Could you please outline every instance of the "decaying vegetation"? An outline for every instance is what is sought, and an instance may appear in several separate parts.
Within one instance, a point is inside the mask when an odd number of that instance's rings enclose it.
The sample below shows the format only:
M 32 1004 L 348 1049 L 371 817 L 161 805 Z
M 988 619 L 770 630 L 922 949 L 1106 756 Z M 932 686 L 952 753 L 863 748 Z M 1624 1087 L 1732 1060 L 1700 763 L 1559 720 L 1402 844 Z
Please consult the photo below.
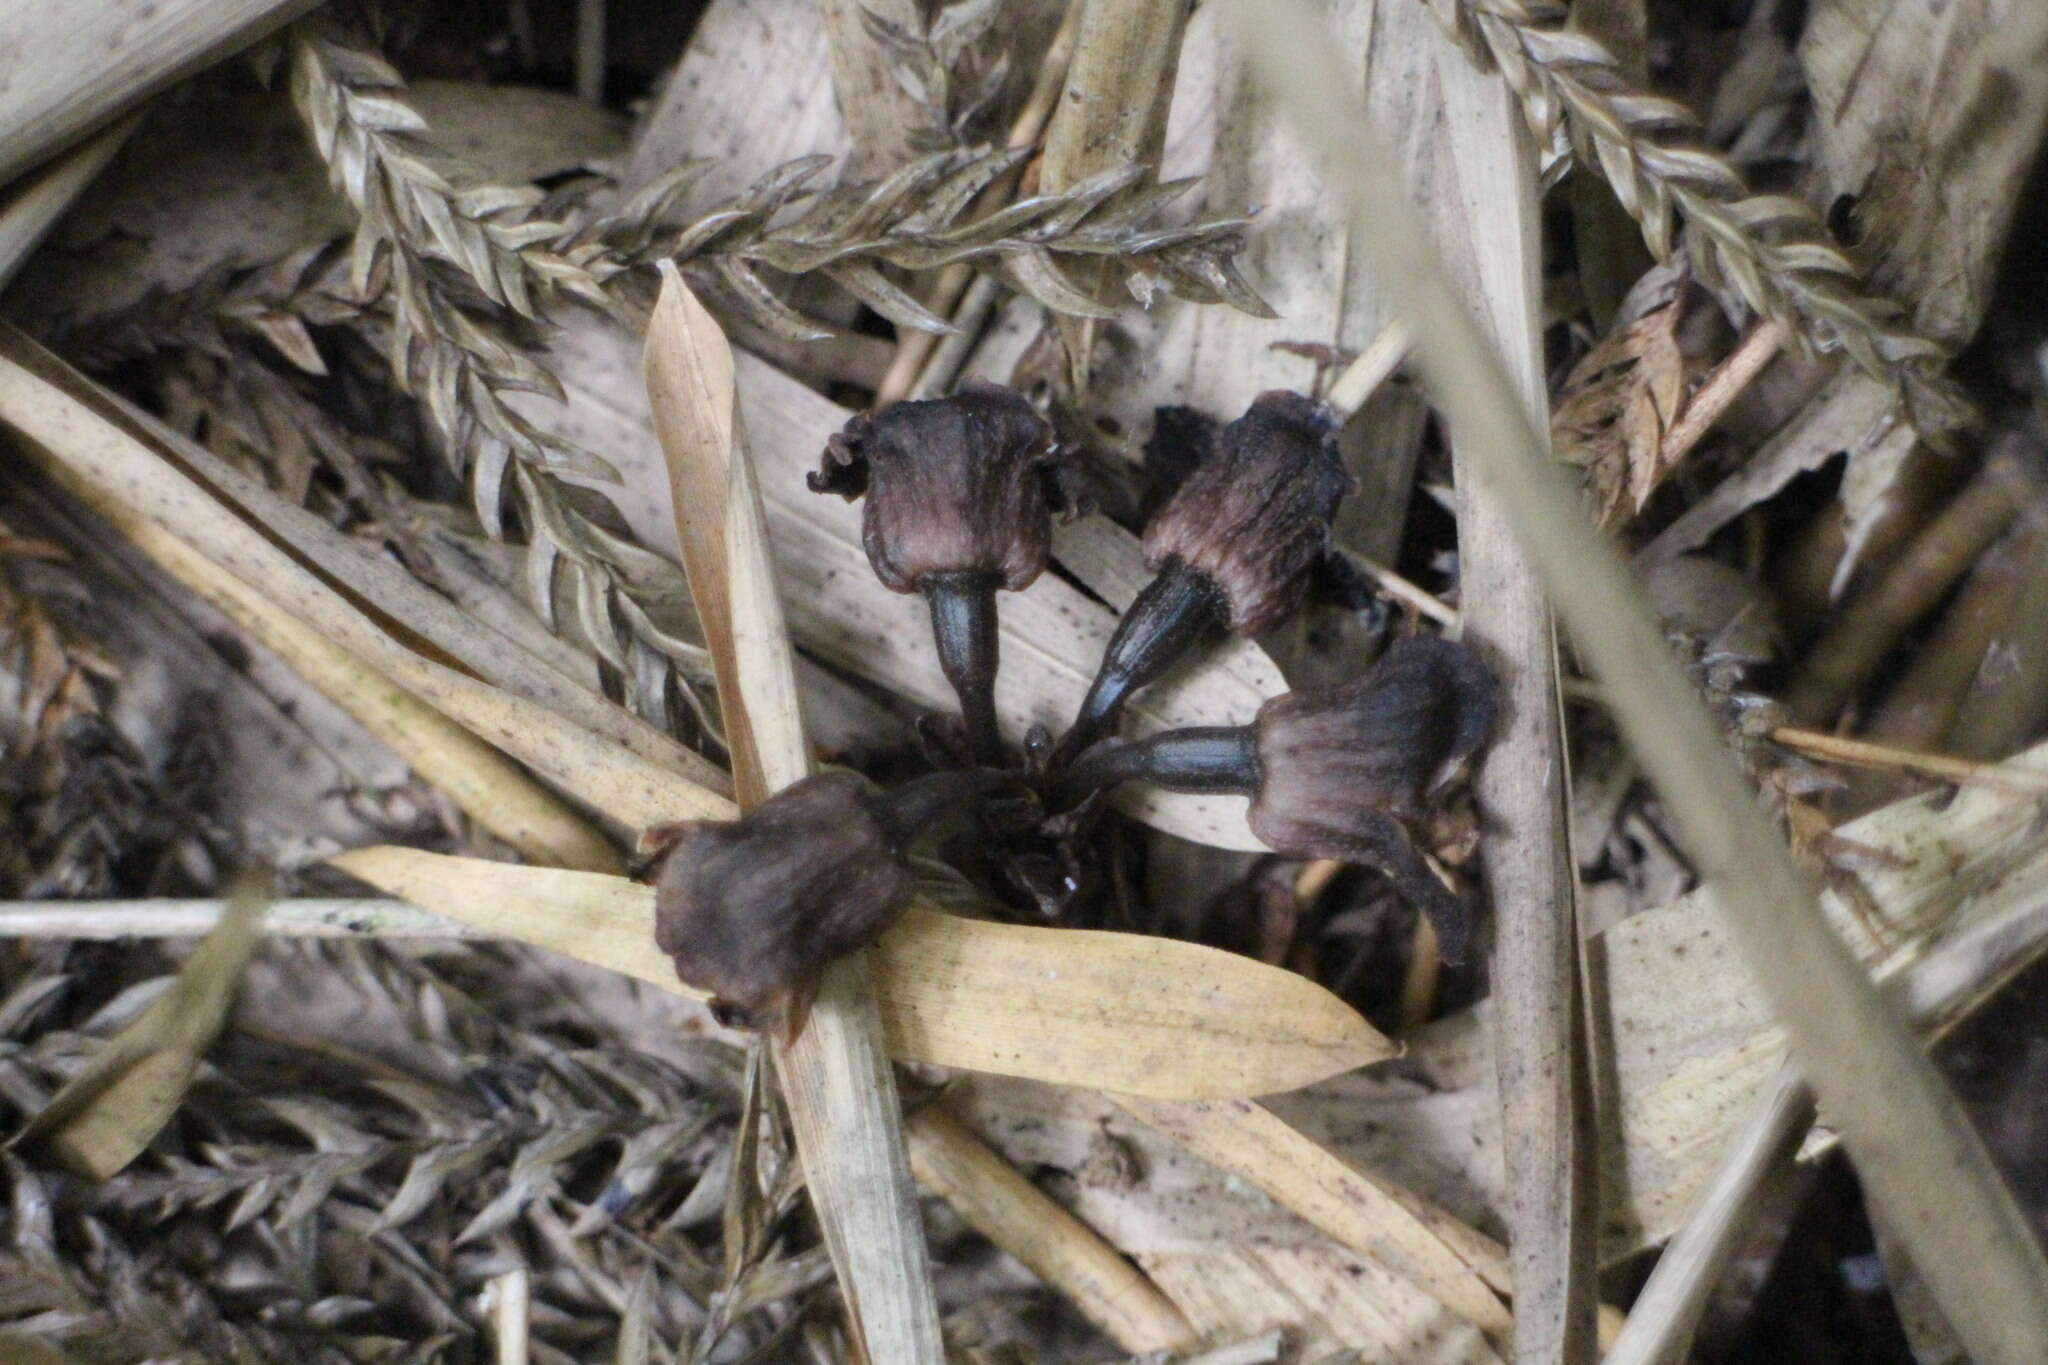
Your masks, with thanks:
M 0 819 L 0 1361 L 1334 1362 L 2037 1361 L 2048 1349 L 2048 1133 L 2039 1120 L 2048 914 L 2048 292 L 2042 288 L 2048 17 L 2024 0 L 1903 3 L 1446 0 L 535 0 L 389 7 L 360 0 L 91 0 L 0 12 Z

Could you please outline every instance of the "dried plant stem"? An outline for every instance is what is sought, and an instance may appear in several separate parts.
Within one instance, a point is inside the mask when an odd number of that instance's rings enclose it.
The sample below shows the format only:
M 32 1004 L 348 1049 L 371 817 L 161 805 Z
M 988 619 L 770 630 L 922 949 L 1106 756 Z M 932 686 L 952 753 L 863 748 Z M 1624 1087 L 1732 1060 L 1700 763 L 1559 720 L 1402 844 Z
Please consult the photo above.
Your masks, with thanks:
M 1941 745 L 1952 729 L 1986 655 L 2007 622 L 2026 569 L 2042 539 L 2042 530 L 2024 516 L 1980 559 L 1969 580 L 1873 715 L 1863 731 L 1867 739 L 1908 748 L 1928 749 Z
M 1413 337 L 1405 326 L 1397 321 L 1388 324 L 1354 359 L 1325 395 L 1326 401 L 1348 417 L 1356 414 L 1371 396 L 1406 360 L 1413 346 Z
M 1982 669 L 1966 708 L 1946 743 L 1952 751 L 1970 758 L 2002 758 L 2039 730 L 2048 716 L 2048 534 L 2037 538 L 2016 589 L 1998 644 L 1999 666 Z
M 808 773 L 812 764 L 796 699 L 793 655 L 777 592 L 760 493 L 739 415 L 731 349 L 722 333 L 670 264 L 647 334 L 645 368 L 651 406 L 670 472 L 678 531 L 693 595 L 717 673 L 742 807 L 751 807 Z M 836 961 L 826 969 L 807 1024 L 795 1041 L 775 1043 L 777 1064 L 808 1185 L 853 1324 L 874 1365 L 943 1365 L 943 1353 L 924 1237 L 908 1166 L 898 1099 L 866 952 Z
M 201 937 L 219 922 L 228 902 L 218 899 L 143 899 L 139 900 L 41 901 L 0 902 L 0 938 L 74 938 L 92 940 Z M 440 917 L 400 900 L 377 898 L 292 898 L 267 902 L 256 922 L 258 932 L 285 937 L 442 938 L 489 938 L 474 926 Z
M 1824 732 L 1779 725 L 1768 733 L 1771 741 L 1808 757 L 1859 767 L 1897 772 L 1944 782 L 1978 783 L 2026 794 L 2048 794 L 2048 771 L 2035 776 L 2024 768 L 1899 748 L 1893 745 L 1846 738 Z
M 498 1365 L 528 1365 L 529 1353 L 532 1275 L 527 1268 L 521 1267 L 494 1277 L 488 1285 L 495 1343 L 495 1359 Z
M 1495 923 L 1491 976 L 1515 1305 L 1512 1354 L 1518 1365 L 1583 1360 L 1593 1350 L 1596 1304 L 1595 1164 L 1580 987 L 1575 864 L 1569 845 L 1569 768 L 1564 747 L 1555 634 L 1542 582 L 1512 531 L 1515 510 L 1480 473 L 1471 435 L 1452 429 L 1458 510 L 1462 636 L 1486 653 L 1503 687 L 1503 721 L 1475 778 L 1475 796 L 1489 828 L 1479 856 Z M 1504 91 L 1476 70 L 1447 68 L 1441 74 L 1450 160 L 1458 169 L 1444 218 L 1483 218 L 1484 227 L 1452 226 L 1445 237 L 1461 244 L 1455 269 L 1490 341 L 1506 359 L 1522 411 L 1542 423 L 1545 395 L 1538 327 L 1540 246 L 1535 169 Z M 1388 328 L 1405 344 L 1405 326 Z
M 1671 469 L 1701 440 L 1730 405 L 1782 350 L 1786 334 L 1780 323 L 1766 320 L 1754 326 L 1740 344 L 1708 376 L 1678 414 L 1678 419 L 1665 434 L 1658 455 L 1660 467 Z
M 1388 597 L 1454 632 L 1460 630 L 1462 617 L 1459 611 L 1397 572 L 1368 558 L 1340 549 L 1338 551 L 1357 570 L 1375 583 Z
M 1297 130 L 1343 170 L 1353 209 L 1353 235 L 1416 328 L 1425 380 L 1492 495 L 1516 509 L 1509 528 L 1527 547 L 1573 631 L 1574 643 L 1606 684 L 1622 731 L 1668 805 L 1748 965 L 1789 1037 L 1793 1054 L 1855 1158 L 1859 1175 L 1925 1276 L 1964 1345 L 1982 1365 L 2016 1365 L 2035 1360 L 2048 1333 L 2048 1262 L 1977 1135 L 1921 1048 L 1826 923 L 1784 844 L 1766 820 L 1718 730 L 1671 657 L 1654 619 L 1613 550 L 1592 531 L 1574 493 L 1553 467 L 1508 375 L 1452 289 L 1403 194 L 1371 194 L 1357 167 L 1392 164 L 1383 139 L 1357 107 L 1329 36 L 1300 0 L 1238 9 L 1267 83 L 1293 113 Z
M 1882 579 L 1850 602 L 1802 661 L 1786 693 L 1787 706 L 1805 723 L 1823 723 L 1861 687 L 1902 634 L 1927 613 L 2005 529 L 2028 496 L 2028 479 L 2015 458 L 1995 455 L 1922 532 Z
M 1181 1351 L 1195 1344 L 1198 1336 L 1183 1314 L 1149 1279 L 1102 1238 L 1033 1185 L 977 1137 L 938 1100 L 915 1111 L 906 1122 L 911 1166 L 922 1186 L 946 1199 L 973 1227 L 1063 1295 L 1101 1331 L 1127 1352 Z
M 1568 153 L 1585 169 L 1604 175 L 1623 207 L 1639 222 L 1653 254 L 1663 260 L 1674 246 L 1676 212 L 1694 227 L 1701 261 L 1731 283 L 1750 308 L 1821 350 L 1845 349 L 1858 366 L 1896 391 L 1934 383 L 1946 356 L 1942 347 L 1899 322 L 1896 304 L 1863 292 L 1859 270 L 1834 244 L 1815 211 L 1803 201 L 1783 195 L 1753 195 L 1729 162 L 1694 141 L 1695 119 L 1682 105 L 1640 91 L 1614 56 L 1595 37 L 1567 29 L 1568 7 L 1548 0 L 1451 0 L 1456 30 L 1475 59 L 1497 68 L 1519 97 L 1536 140 L 1558 168 Z

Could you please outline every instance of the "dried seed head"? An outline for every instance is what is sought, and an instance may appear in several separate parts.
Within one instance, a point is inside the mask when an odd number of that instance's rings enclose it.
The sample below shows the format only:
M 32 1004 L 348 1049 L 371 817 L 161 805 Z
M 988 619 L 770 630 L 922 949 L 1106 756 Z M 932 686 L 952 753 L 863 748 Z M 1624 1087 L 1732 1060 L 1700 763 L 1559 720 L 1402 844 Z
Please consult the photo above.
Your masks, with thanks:
M 971 381 L 952 397 L 895 404 L 877 413 L 858 415 L 828 442 L 820 470 L 807 481 L 814 492 L 837 492 L 850 500 L 865 495 L 863 543 L 873 570 L 885 585 L 898 592 L 917 591 L 930 575 L 986 574 L 1011 591 L 1026 588 L 1043 570 L 1049 557 L 1051 513 L 1070 504 L 1059 484 L 1061 454 L 1052 427 L 1019 393 L 996 385 Z
M 1306 856 L 1342 856 L 1321 848 L 1350 827 L 1361 809 L 1409 820 L 1422 816 L 1427 799 L 1453 781 L 1485 740 L 1495 714 L 1495 686 L 1489 670 L 1468 646 L 1435 637 L 1421 636 L 1395 642 L 1370 671 L 1356 680 L 1331 688 L 1285 694 L 1264 703 L 1254 722 L 1257 762 L 1261 780 L 1248 815 L 1254 832 L 1274 849 Z
M 1495 684 L 1479 656 L 1463 645 L 1428 636 L 1398 641 L 1366 676 L 1336 688 L 1283 695 L 1263 705 L 1254 723 L 1253 737 L 1259 781 L 1248 812 L 1250 827 L 1271 848 L 1294 856 L 1331 858 L 1377 867 L 1432 922 L 1444 960 L 1462 961 L 1471 935 L 1469 914 L 1415 849 L 1412 825 L 1426 815 L 1429 799 L 1458 777 L 1487 736 L 1495 715 Z
M 649 832 L 652 839 L 665 844 L 656 872 L 656 943 L 674 959 L 683 982 L 713 993 L 712 1008 L 728 1024 L 798 1035 L 826 964 L 876 938 L 899 914 L 911 896 L 911 878 L 900 854 L 901 831 L 889 817 L 882 791 L 858 773 L 831 771 L 809 777 L 785 789 L 737 822 L 689 822 Z
M 1327 553 L 1330 521 L 1353 482 L 1338 456 L 1337 435 L 1342 419 L 1334 409 L 1298 394 L 1276 389 L 1260 395 L 1243 416 L 1217 433 L 1210 452 L 1146 526 L 1143 542 L 1147 563 L 1156 573 L 1176 559 L 1202 575 L 1224 595 L 1230 630 L 1243 635 L 1257 634 L 1284 619 L 1299 605 L 1310 571 Z

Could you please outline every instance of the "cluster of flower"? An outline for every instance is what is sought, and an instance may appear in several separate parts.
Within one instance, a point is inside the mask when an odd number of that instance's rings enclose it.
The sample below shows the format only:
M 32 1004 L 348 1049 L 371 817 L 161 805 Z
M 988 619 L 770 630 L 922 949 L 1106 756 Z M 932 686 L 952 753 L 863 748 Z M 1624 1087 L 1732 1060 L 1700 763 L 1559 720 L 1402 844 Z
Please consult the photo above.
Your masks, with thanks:
M 657 937 L 685 981 L 712 992 L 723 1019 L 796 1035 L 825 964 L 878 936 L 911 898 L 907 845 L 936 818 L 997 794 L 1025 797 L 1051 815 L 1087 809 L 1101 790 L 1135 780 L 1175 790 L 1247 794 L 1252 832 L 1281 855 L 1342 860 L 1375 868 L 1431 921 L 1446 959 L 1462 958 L 1470 930 L 1462 905 L 1415 847 L 1413 827 L 1463 774 L 1493 725 L 1495 683 L 1468 646 L 1425 635 L 1397 640 L 1365 674 L 1341 686 L 1274 697 L 1247 726 L 1173 730 L 1128 743 L 1111 735 L 1126 700 L 1221 631 L 1250 636 L 1279 624 L 1301 605 L 1311 573 L 1328 555 L 1331 518 L 1352 484 L 1337 455 L 1338 414 L 1290 391 L 1269 391 L 1227 427 L 1186 409 L 1161 409 L 1156 437 L 1180 444 L 1190 470 L 1146 524 L 1142 546 L 1154 577 L 1121 619 L 1073 724 L 1057 742 L 1039 729 L 1026 739 L 1024 766 L 1013 766 L 999 729 L 993 691 L 998 663 L 997 591 L 1026 589 L 1049 563 L 1052 516 L 1080 513 L 1071 463 L 1046 419 L 1015 391 L 975 382 L 950 398 L 903 403 L 854 419 L 829 442 L 812 490 L 865 499 L 862 540 L 875 574 L 890 589 L 927 598 L 940 662 L 960 701 L 964 731 L 958 766 L 884 789 L 853 772 L 828 771 L 792 786 L 735 823 L 698 822 L 665 828 L 656 842 Z

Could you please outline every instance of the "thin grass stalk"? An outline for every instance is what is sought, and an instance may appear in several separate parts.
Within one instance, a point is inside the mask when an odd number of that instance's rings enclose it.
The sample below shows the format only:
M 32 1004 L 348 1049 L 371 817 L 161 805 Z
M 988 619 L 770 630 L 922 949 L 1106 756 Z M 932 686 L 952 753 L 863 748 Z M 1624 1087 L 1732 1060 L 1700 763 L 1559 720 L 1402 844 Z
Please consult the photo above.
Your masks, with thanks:
M 1787 1064 L 1776 1073 L 1726 1152 L 1694 1214 L 1666 1247 L 1601 1365 L 1681 1365 L 1709 1293 L 1721 1283 L 1763 1185 L 1793 1159 L 1814 1118 L 1813 1094 L 1795 1068 Z
M 722 332 L 668 263 L 649 329 L 645 361 L 650 400 L 670 471 L 678 531 L 700 620 L 712 655 L 743 809 L 809 773 L 811 764 L 796 692 L 794 661 L 777 591 L 760 494 L 739 416 L 731 350 Z M 928 1259 L 901 1126 L 900 1110 L 866 952 L 830 964 L 800 1037 L 773 1044 L 800 1158 L 853 1325 L 874 1365 L 944 1365 Z
M 1593 1351 L 1597 1298 L 1596 1165 L 1583 1017 L 1575 865 L 1570 846 L 1569 766 L 1564 745 L 1555 630 L 1542 584 L 1511 529 L 1516 510 L 1474 473 L 1477 454 L 1455 429 L 1452 443 L 1458 507 L 1461 623 L 1465 639 L 1486 653 L 1503 685 L 1503 720 L 1475 777 L 1474 791 L 1489 828 L 1479 854 L 1495 923 L 1491 970 L 1496 1064 L 1508 1192 L 1509 1251 L 1516 1309 L 1511 1358 L 1522 1365 L 1589 1359 Z M 1454 266 L 1468 297 L 1485 301 L 1480 323 L 1509 367 L 1517 400 L 1530 422 L 1547 427 L 1540 337 L 1540 226 L 1535 168 L 1511 101 L 1494 81 L 1465 64 L 1446 62 L 1439 69 L 1454 207 L 1439 212 L 1471 220 L 1447 231 L 1461 255 Z M 1491 192 L 1510 199 L 1494 211 L 1474 201 Z
M 1611 546 L 1597 535 L 1514 394 L 1514 385 L 1450 285 L 1411 206 L 1398 194 L 1373 194 L 1359 167 L 1392 164 L 1384 139 L 1351 95 L 1330 34 L 1301 0 L 1255 6 L 1234 7 L 1264 78 L 1294 118 L 1301 135 L 1331 158 L 1354 205 L 1353 239 L 1370 257 L 1416 330 L 1425 380 L 1490 491 L 1516 513 L 1511 526 L 1544 576 L 1579 650 L 1609 689 L 1620 728 L 1667 804 L 1740 949 L 1788 1034 L 1795 1059 L 1847 1143 L 1865 1184 L 1923 1273 L 1967 1349 L 1983 1365 L 2035 1362 L 2048 1335 L 2048 1262 L 1978 1136 L 1896 1010 L 1884 1001 L 1826 923 L 1783 842 L 1767 822 L 1721 735 L 1668 652 L 1655 618 Z

